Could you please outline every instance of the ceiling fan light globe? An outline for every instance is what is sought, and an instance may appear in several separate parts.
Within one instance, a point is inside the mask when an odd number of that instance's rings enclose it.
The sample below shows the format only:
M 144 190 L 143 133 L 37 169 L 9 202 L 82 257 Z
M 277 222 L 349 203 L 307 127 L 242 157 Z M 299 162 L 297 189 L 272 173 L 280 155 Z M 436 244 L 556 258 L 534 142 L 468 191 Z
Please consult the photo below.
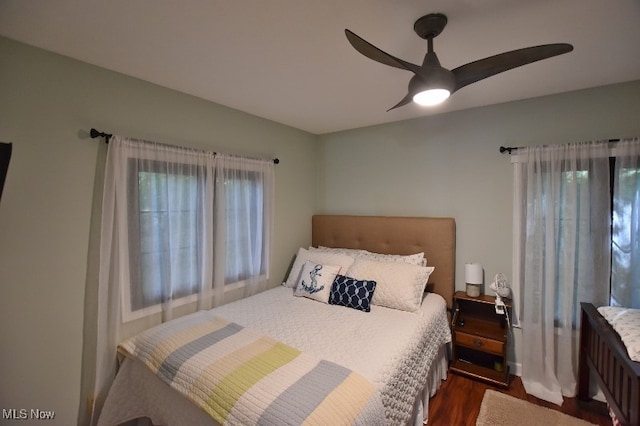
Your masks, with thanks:
M 413 101 L 418 104 L 422 106 L 434 106 L 440 104 L 450 96 L 450 91 L 445 89 L 436 88 L 434 89 L 430 89 L 424 90 L 418 93 L 413 96 Z

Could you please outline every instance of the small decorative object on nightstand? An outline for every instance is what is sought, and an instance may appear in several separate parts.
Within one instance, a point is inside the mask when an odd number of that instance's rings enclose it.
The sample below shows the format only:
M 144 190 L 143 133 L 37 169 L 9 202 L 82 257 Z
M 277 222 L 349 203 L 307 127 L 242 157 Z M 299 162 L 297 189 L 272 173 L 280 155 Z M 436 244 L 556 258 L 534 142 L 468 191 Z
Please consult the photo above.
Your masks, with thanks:
M 508 388 L 509 384 L 509 373 L 507 351 L 509 328 L 506 316 L 496 312 L 495 305 L 495 297 L 486 295 L 475 297 L 470 297 L 463 291 L 457 291 L 454 296 L 454 314 L 452 319 L 453 339 L 452 361 L 450 369 L 453 372 L 489 382 L 495 385 Z M 511 309 L 511 300 L 502 298 L 507 314 Z

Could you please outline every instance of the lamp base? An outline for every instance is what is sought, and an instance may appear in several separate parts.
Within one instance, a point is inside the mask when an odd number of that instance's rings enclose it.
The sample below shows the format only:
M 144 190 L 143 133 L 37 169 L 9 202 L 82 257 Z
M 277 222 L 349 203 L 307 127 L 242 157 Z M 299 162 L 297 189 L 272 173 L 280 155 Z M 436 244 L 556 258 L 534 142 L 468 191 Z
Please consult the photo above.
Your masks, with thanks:
M 481 284 L 471 284 L 467 283 L 466 286 L 466 292 L 467 296 L 472 297 L 479 297 L 481 294 Z

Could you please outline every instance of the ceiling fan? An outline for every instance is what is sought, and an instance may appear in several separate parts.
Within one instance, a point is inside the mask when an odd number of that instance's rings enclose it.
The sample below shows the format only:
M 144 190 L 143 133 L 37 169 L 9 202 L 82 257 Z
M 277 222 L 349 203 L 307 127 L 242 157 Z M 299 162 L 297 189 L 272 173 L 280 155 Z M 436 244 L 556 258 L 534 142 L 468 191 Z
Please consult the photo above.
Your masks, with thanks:
M 414 76 L 410 79 L 408 87 L 408 94 L 399 102 L 387 111 L 403 106 L 412 101 L 422 105 L 438 105 L 456 91 L 466 86 L 505 71 L 544 59 L 570 52 L 573 48 L 572 44 L 561 43 L 536 46 L 506 52 L 469 63 L 450 70 L 441 66 L 433 47 L 433 39 L 441 33 L 447 24 L 447 17 L 440 13 L 432 13 L 419 18 L 414 25 L 414 31 L 422 38 L 428 40 L 428 51 L 421 66 L 410 63 L 389 54 L 376 47 L 349 30 L 345 29 L 346 37 L 354 48 L 363 55 L 380 63 L 412 72 Z

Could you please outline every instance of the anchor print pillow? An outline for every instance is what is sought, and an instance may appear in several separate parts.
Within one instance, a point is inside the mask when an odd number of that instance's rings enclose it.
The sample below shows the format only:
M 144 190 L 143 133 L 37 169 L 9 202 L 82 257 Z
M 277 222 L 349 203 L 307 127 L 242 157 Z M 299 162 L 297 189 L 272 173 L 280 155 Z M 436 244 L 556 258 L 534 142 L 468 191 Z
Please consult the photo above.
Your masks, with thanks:
M 294 295 L 305 297 L 325 303 L 328 303 L 332 285 L 336 275 L 340 272 L 341 266 L 337 265 L 326 265 L 310 261 L 306 261 L 303 266 L 301 272 L 297 285 L 294 291 Z
M 313 250 L 313 251 L 305 249 L 301 247 L 298 251 L 293 264 L 286 280 L 283 284 L 285 287 L 295 288 L 300 279 L 300 275 L 302 267 L 306 261 L 312 261 L 320 264 L 339 265 L 346 271 L 350 265 L 354 262 L 354 258 L 352 256 L 340 253 L 326 252 Z

